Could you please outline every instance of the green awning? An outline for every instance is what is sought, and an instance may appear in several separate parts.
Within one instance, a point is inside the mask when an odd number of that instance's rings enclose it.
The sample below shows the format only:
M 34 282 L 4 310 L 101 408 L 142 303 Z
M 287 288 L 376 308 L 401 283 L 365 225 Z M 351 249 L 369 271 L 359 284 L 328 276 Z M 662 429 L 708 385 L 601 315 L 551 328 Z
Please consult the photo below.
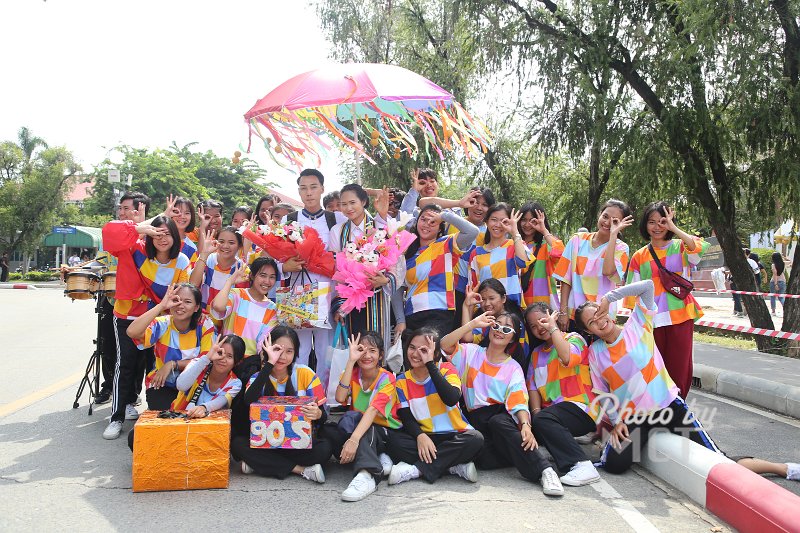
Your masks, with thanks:
M 70 234 L 50 233 L 44 237 L 44 247 L 61 247 L 64 243 L 67 247 L 82 248 L 96 248 L 102 251 L 102 232 L 101 228 L 77 226 L 71 226 L 77 229 L 76 233 Z

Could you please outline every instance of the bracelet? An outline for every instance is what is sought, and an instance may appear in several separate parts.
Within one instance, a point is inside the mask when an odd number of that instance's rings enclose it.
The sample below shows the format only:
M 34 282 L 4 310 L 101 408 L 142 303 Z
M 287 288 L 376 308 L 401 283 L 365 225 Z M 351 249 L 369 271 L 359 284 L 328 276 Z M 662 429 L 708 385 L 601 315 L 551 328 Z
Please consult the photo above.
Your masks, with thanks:
M 357 447 L 359 443 L 353 439 L 352 438 L 348 438 L 346 442 L 353 442 Z
M 548 333 L 552 335 L 555 331 L 559 330 L 560 329 L 556 326 L 555 325 L 552 329 L 548 330 Z
M 526 421 L 527 422 L 524 422 L 520 423 L 520 431 L 522 428 L 523 427 L 527 425 L 529 428 L 533 428 L 532 427 L 531 423 Z
M 196 263 L 201 261 L 206 264 L 207 264 L 206 260 L 201 257 L 198 257 L 198 260 L 197 258 Z
M 522 239 L 521 235 L 517 234 L 518 235 L 513 236 L 513 241 L 516 242 L 522 240 Z
M 350 391 L 351 387 L 350 385 L 346 385 L 340 382 L 338 384 L 339 387 Z
M 205 417 L 208 417 L 210 413 L 208 407 L 206 405 L 202 405 L 205 411 Z
M 541 411 L 541 408 L 535 408 L 531 411 L 535 413 Z

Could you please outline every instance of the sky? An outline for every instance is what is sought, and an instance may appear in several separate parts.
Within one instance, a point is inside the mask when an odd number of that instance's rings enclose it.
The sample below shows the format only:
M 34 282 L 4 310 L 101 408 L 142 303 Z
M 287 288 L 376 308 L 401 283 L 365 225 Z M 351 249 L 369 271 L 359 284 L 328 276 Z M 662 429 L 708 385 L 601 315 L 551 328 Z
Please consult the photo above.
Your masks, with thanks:
M 321 34 L 315 10 L 304 0 L 157 0 L 1 0 L 0 5 L 0 48 L 3 52 L 4 78 L 0 100 L 0 140 L 16 140 L 18 128 L 25 126 L 52 145 L 68 147 L 87 171 L 106 157 L 109 149 L 120 144 L 152 148 L 166 148 L 175 140 L 179 146 L 197 141 L 195 149 L 212 150 L 220 156 L 233 156 L 233 152 L 247 146 L 247 128 L 242 116 L 255 102 L 288 78 L 329 63 L 329 45 Z M 295 170 L 285 170 L 273 164 L 261 145 L 254 142 L 250 157 L 267 169 L 268 177 L 282 191 L 296 198 Z M 342 186 L 337 170 L 338 155 L 330 154 L 319 169 L 325 174 L 328 191 Z

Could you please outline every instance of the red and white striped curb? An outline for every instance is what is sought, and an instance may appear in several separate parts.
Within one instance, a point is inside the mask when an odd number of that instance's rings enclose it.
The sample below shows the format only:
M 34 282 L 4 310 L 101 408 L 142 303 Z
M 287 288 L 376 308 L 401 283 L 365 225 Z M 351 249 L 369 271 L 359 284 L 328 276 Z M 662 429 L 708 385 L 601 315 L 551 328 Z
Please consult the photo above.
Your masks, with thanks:
M 4 284 L 0 285 L 0 288 L 13 289 L 31 289 L 35 290 L 38 288 L 33 285 L 29 284 L 18 283 L 20 284 Z
M 778 485 L 721 455 L 678 435 L 662 432 L 651 435 L 642 458 L 642 465 L 665 481 L 683 492 L 693 500 L 739 531 L 746 532 L 800 532 L 800 522 L 795 515 L 800 507 L 800 497 Z
M 771 293 L 767 292 L 767 293 L 748 291 L 742 291 L 726 289 L 721 290 L 697 288 L 695 287 L 692 292 L 698 291 L 702 292 L 719 293 L 727 293 L 745 295 L 750 295 L 761 296 L 765 297 L 772 296 L 787 298 L 793 298 L 795 299 L 800 298 L 800 294 Z

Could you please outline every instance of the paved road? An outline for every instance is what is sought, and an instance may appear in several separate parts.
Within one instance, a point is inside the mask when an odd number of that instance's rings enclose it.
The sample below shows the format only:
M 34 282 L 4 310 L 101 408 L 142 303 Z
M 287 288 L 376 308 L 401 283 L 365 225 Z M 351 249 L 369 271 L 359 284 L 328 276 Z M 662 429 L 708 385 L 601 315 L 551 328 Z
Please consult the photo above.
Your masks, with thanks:
M 431 486 L 419 481 L 391 487 L 382 482 L 376 493 L 361 503 L 347 504 L 338 500 L 349 479 L 346 469 L 334 464 L 326 465 L 327 484 L 319 485 L 297 478 L 280 481 L 243 475 L 233 466 L 228 490 L 142 494 L 131 493 L 131 457 L 124 439 L 107 442 L 100 438 L 110 412 L 104 405 L 89 417 L 84 403 L 79 410 L 71 409 L 77 382 L 90 352 L 94 329 L 92 306 L 88 301 L 71 303 L 56 290 L 36 291 L 1 291 L 0 304 L 4 324 L 12 326 L 4 337 L 7 343 L 0 355 L 7 376 L 0 397 L 0 531 L 65 530 L 93 531 L 159 529 L 184 531 L 201 524 L 207 528 L 229 529 L 232 523 L 245 530 L 292 529 L 300 531 L 358 531 L 409 525 L 418 527 L 422 516 L 429 531 L 452 531 L 454 526 L 467 526 L 473 530 L 545 531 L 554 529 L 576 531 L 707 531 L 721 522 L 698 507 L 682 494 L 640 470 L 620 476 L 603 475 L 602 484 L 568 489 L 565 498 L 556 501 L 543 496 L 538 485 L 525 482 L 511 469 L 481 473 L 478 485 L 448 476 Z M 798 427 L 698 395 L 701 404 L 720 409 L 712 429 L 721 446 L 732 453 L 762 455 L 773 459 L 797 453 Z M 43 332 L 40 324 L 52 324 Z

